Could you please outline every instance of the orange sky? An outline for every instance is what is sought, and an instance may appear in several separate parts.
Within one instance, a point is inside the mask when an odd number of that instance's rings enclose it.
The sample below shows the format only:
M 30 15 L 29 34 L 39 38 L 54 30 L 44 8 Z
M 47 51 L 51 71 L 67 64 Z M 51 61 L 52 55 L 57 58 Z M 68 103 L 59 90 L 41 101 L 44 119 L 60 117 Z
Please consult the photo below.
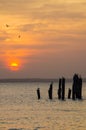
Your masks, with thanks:
M 0 78 L 53 78 L 57 78 L 61 76 L 71 77 L 75 72 L 80 74 L 84 77 L 86 77 L 86 62 L 85 58 L 86 54 L 86 1 L 84 0 L 38 0 L 40 1 L 34 0 L 0 0 Z M 16 66 L 10 66 L 13 64 L 11 63 L 18 64 L 17 69 Z

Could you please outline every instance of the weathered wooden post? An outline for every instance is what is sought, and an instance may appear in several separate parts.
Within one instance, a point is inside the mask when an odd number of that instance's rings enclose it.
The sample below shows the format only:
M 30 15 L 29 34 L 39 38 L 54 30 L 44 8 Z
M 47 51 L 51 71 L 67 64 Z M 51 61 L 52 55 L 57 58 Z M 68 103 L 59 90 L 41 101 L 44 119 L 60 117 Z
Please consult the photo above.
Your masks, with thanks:
M 62 81 L 62 100 L 66 99 L 65 98 L 65 78 L 63 76 Z
M 77 97 L 77 86 L 78 80 L 78 76 L 79 75 L 75 74 L 74 73 L 73 80 L 72 93 L 72 98 L 74 101 Z
M 58 93 L 58 99 L 61 99 L 61 77 L 59 80 L 59 84 Z
M 49 99 L 52 99 L 52 95 L 53 83 L 51 83 L 50 86 L 49 91 L 48 89 Z
M 37 91 L 38 101 L 40 98 L 40 89 L 38 87 Z
M 68 99 L 72 98 L 71 97 L 71 89 L 69 87 L 68 94 Z
M 78 99 L 82 99 L 82 78 L 80 76 L 79 81 L 79 95 Z

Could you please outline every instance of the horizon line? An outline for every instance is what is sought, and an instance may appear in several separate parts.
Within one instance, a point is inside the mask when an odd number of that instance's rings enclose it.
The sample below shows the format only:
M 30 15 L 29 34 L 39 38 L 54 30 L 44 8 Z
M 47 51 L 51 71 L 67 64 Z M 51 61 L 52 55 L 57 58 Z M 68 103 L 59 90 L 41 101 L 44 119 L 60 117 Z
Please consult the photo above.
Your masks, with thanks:
M 0 78 L 0 83 L 13 82 L 58 82 L 59 80 L 59 78 L 2 78 L 1 80 Z M 72 82 L 74 80 L 71 78 L 65 78 L 67 82 Z M 86 82 L 86 78 L 81 79 L 84 81 L 82 82 Z

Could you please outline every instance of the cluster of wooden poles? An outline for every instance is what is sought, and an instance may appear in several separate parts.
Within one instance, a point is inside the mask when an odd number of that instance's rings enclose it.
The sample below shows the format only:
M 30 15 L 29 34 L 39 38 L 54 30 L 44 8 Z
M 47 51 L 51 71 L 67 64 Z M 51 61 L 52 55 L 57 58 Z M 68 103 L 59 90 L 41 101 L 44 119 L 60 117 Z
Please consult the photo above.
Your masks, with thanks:
M 79 75 L 78 77 L 78 74 L 74 74 L 73 78 L 73 82 L 72 89 L 69 88 L 68 93 L 68 99 L 70 99 L 71 97 L 72 94 L 72 98 L 74 100 L 78 99 L 82 99 L 82 79 Z M 57 92 L 58 98 L 60 100 L 65 100 L 65 78 L 63 77 L 59 79 L 59 84 Z M 51 99 L 52 101 L 53 97 L 52 98 L 53 90 L 53 81 L 50 85 L 48 92 L 49 99 Z M 37 96 L 39 100 L 41 98 L 40 93 L 40 88 L 38 88 L 37 91 Z

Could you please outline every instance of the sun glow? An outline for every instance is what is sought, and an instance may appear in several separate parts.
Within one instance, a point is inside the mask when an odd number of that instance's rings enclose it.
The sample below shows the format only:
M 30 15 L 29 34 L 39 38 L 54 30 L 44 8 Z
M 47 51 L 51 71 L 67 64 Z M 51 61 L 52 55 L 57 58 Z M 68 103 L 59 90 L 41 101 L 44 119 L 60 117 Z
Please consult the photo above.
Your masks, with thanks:
M 15 63 L 11 63 L 11 66 L 14 67 L 18 67 L 18 64 L 14 62 Z
M 11 62 L 9 65 L 10 70 L 14 71 L 18 71 L 20 68 L 20 67 L 19 63 L 15 62 Z
M 13 71 L 18 71 L 19 69 L 19 64 L 15 62 L 12 62 L 10 65 L 10 69 Z

